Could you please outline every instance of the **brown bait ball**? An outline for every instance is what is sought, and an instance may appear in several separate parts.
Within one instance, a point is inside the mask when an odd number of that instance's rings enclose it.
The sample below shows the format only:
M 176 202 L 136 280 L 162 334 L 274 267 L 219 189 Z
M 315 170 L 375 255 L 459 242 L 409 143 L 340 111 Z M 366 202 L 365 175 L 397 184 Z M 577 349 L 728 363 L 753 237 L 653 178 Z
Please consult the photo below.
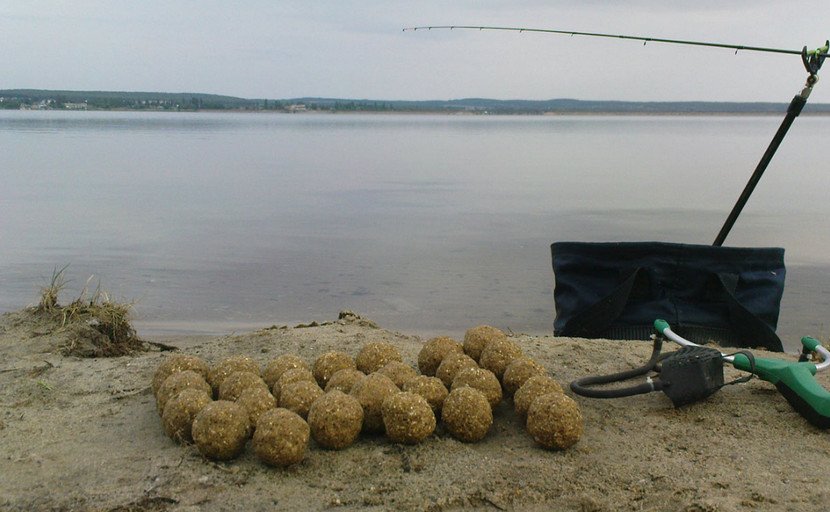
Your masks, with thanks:
M 287 385 L 294 382 L 305 381 L 314 383 L 316 386 L 316 380 L 310 370 L 301 368 L 296 368 L 285 371 L 274 384 L 272 387 L 272 393 L 279 403 L 281 398 L 281 389 Z
M 329 380 L 325 388 L 325 392 L 328 393 L 335 390 L 338 390 L 346 394 L 349 393 L 356 382 L 366 377 L 366 375 L 362 372 L 356 369 L 344 369 L 334 373 Z
M 174 373 L 186 370 L 190 370 L 200 374 L 207 381 L 209 370 L 209 366 L 206 361 L 196 356 L 183 354 L 175 354 L 165 358 L 157 368 L 152 381 L 152 389 L 154 396 L 158 394 L 158 390 L 166 378 Z
M 507 366 L 514 360 L 523 356 L 522 351 L 518 344 L 511 340 L 506 338 L 502 339 L 495 339 L 487 344 L 481 354 L 479 361 L 480 366 L 493 372 L 500 381 Z
M 505 394 L 512 397 L 518 389 L 531 377 L 546 374 L 545 368 L 533 360 L 527 357 L 520 357 L 513 360 L 505 369 L 502 379 Z
M 479 368 L 475 360 L 465 354 L 449 353 L 444 359 L 438 367 L 435 376 L 439 378 L 447 388 L 451 387 L 453 381 L 458 372 L 466 368 Z
M 399 361 L 390 361 L 376 372 L 385 375 L 391 379 L 400 390 L 406 381 L 418 376 L 418 372 L 415 368 Z
M 247 441 L 250 432 L 250 428 L 247 414 L 241 406 L 234 402 L 220 400 L 209 403 L 198 413 L 194 419 L 192 427 L 192 437 L 200 453 L 208 458 L 216 460 L 229 460 L 238 456 L 242 451 Z
M 289 383 L 282 387 L 279 402 L 279 406 L 295 413 L 305 419 L 313 402 L 324 394 L 323 390 L 315 382 L 305 381 L 298 381 Z
M 544 375 L 539 376 L 534 376 L 528 379 L 516 392 L 514 396 L 514 407 L 516 414 L 523 418 L 526 417 L 528 409 L 533 401 L 539 396 L 550 393 L 563 393 L 562 389 L 558 382 L 552 378 Z
M 220 386 L 218 397 L 221 400 L 236 401 L 242 392 L 246 389 L 253 387 L 259 387 L 268 392 L 268 388 L 264 381 L 259 375 L 246 371 L 239 371 L 232 373 L 225 378 Z
M 405 444 L 416 444 L 424 440 L 434 432 L 436 425 L 435 415 L 426 400 L 419 395 L 408 392 L 401 392 L 388 396 L 382 403 L 382 417 L 385 428 L 386 434 L 393 442 Z
M 423 397 L 431 407 L 434 413 L 438 414 L 441 411 L 444 401 L 449 393 L 446 387 L 439 378 L 421 375 L 406 382 L 403 387 L 403 391 L 415 393 Z
M 391 361 L 402 361 L 402 356 L 396 347 L 390 343 L 386 342 L 369 342 L 362 347 L 355 359 L 356 368 L 367 375 L 377 371 Z
M 582 415 L 576 402 L 564 394 L 554 392 L 537 397 L 530 406 L 527 416 L 527 428 L 532 437 L 540 444 L 546 448 L 563 450 L 572 446 L 581 438 L 584 428 Z
M 478 442 L 486 436 L 493 422 L 492 410 L 484 394 L 473 388 L 466 386 L 451 391 L 444 403 L 442 411 L 442 420 L 445 427 L 453 437 L 465 442 Z
M 290 354 L 284 354 L 268 362 L 262 373 L 262 377 L 270 389 L 285 372 L 292 369 L 299 368 L 311 370 L 309 366 L 303 359 L 296 355 Z
M 277 407 L 277 402 L 273 395 L 269 392 L 267 388 L 259 387 L 251 387 L 242 391 L 235 402 L 244 408 L 248 415 L 249 423 L 253 429 L 260 415 L 266 411 Z
M 239 371 L 247 371 L 255 374 L 260 375 L 259 365 L 251 358 L 247 356 L 231 356 L 223 359 L 211 368 L 208 377 L 208 382 L 211 386 L 215 396 L 218 396 L 220 386 L 224 380 L 232 373 Z
M 321 388 L 325 388 L 333 374 L 340 370 L 347 369 L 356 369 L 356 364 L 350 355 L 344 352 L 338 351 L 331 351 L 322 355 L 315 360 L 313 367 L 313 374 L 318 384 Z
M 195 417 L 212 399 L 209 393 L 199 389 L 185 389 L 179 393 L 176 397 L 168 401 L 164 409 L 162 416 L 162 421 L 165 432 L 172 439 L 181 443 L 189 443 L 193 441 L 192 436 L 192 424 Z
M 400 392 L 399 388 L 395 385 L 393 381 L 384 375 L 376 373 L 372 373 L 356 383 L 349 394 L 356 398 L 362 406 L 364 412 L 363 425 L 363 432 L 372 433 L 382 433 L 384 429 L 382 414 L 382 404 L 386 397 Z
M 436 371 L 442 360 L 450 353 L 464 353 L 462 345 L 450 337 L 444 336 L 429 339 L 423 346 L 419 352 L 418 359 L 418 368 L 422 375 L 429 376 L 435 376 Z
M 480 362 L 481 353 L 489 342 L 498 339 L 506 339 L 506 335 L 498 328 L 486 325 L 482 325 L 468 329 L 465 333 L 463 344 L 463 349 L 466 354 L 471 357 L 477 362 Z
M 491 371 L 481 368 L 466 368 L 458 372 L 452 383 L 451 390 L 457 389 L 461 387 L 468 386 L 478 390 L 483 393 L 491 407 L 494 408 L 502 401 L 502 390 L 501 385 L 496 377 Z
M 211 395 L 212 391 L 209 385 L 200 374 L 190 370 L 184 370 L 170 375 L 161 385 L 157 394 L 157 409 L 160 416 L 161 416 L 168 401 L 174 398 L 181 392 L 186 389 L 197 389 Z
M 311 406 L 308 415 L 308 422 L 312 437 L 319 446 L 329 449 L 342 449 L 352 445 L 362 431 L 364 413 L 363 408 L 357 399 L 339 390 L 332 390 L 316 400 Z
M 279 467 L 284 467 L 303 461 L 308 446 L 310 431 L 308 424 L 298 415 L 286 409 L 276 408 L 267 411 L 260 416 L 257 422 L 252 444 L 255 455 L 266 464 Z

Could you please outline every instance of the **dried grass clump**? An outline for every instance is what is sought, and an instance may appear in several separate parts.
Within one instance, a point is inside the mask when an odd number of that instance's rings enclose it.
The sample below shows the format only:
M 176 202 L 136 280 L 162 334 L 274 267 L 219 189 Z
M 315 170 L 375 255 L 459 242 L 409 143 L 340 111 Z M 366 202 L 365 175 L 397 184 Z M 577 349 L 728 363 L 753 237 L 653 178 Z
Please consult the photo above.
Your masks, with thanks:
M 59 296 L 68 283 L 65 276 L 68 265 L 53 271 L 49 284 L 41 288 L 39 302 L 34 308 L 35 313 L 48 316 L 57 324 L 56 329 L 67 329 L 72 335 L 64 349 L 64 354 L 88 357 L 108 357 L 119 356 L 146 349 L 145 343 L 139 339 L 130 321 L 133 304 L 128 302 L 118 302 L 112 299 L 107 292 L 102 290 L 99 282 L 94 292 L 90 295 L 88 288 L 91 277 L 76 299 L 64 306 L 59 303 Z

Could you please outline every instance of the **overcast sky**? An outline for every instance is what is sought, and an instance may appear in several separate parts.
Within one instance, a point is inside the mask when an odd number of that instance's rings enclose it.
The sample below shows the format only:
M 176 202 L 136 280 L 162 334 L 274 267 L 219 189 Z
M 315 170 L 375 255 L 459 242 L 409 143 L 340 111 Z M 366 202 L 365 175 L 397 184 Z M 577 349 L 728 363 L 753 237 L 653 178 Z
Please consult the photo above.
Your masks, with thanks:
M 701 40 L 792 49 L 819 47 L 830 35 L 830 14 L 826 2 L 769 0 L 663 0 L 575 1 L 553 0 L 508 1 L 494 0 L 327 0 L 79 0 L 65 1 L 5 0 L 0 3 L 0 88 L 190 92 L 204 92 L 252 98 L 289 98 L 305 96 L 386 99 L 448 99 L 470 97 L 541 99 L 562 98 L 636 100 L 787 101 L 800 89 L 806 75 L 798 57 L 668 45 L 619 40 L 523 33 L 462 31 L 401 32 L 404 26 L 457 24 L 519 26 Z M 830 83 L 819 83 L 811 101 L 830 102 Z

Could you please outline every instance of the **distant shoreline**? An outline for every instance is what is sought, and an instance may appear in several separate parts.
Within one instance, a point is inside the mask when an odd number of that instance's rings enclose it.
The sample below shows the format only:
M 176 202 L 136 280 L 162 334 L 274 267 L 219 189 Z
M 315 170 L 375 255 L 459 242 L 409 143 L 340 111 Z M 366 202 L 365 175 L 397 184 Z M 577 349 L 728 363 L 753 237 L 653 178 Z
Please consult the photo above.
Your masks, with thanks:
M 624 117 L 628 116 L 655 117 L 782 117 L 786 112 L 752 111 L 737 112 L 731 111 L 568 111 L 524 112 L 462 112 L 437 110 L 399 111 L 343 111 L 321 110 L 298 112 L 288 112 L 272 110 L 232 109 L 165 110 L 151 110 L 123 108 L 101 109 L 0 109 L 0 111 L 19 112 L 87 112 L 91 113 L 104 112 L 126 112 L 152 114 L 201 114 L 222 114 L 281 115 L 315 116 L 328 115 L 419 116 L 502 117 L 600 117 L 607 116 Z M 823 117 L 830 116 L 830 111 L 809 112 L 804 110 L 800 117 Z
M 40 90 L 35 89 L 0 89 L 0 110 L 112 111 L 169 112 L 330 113 L 413 114 L 480 115 L 783 115 L 787 109 L 787 102 L 662 101 L 583 100 L 566 98 L 543 100 L 468 98 L 444 100 L 387 100 L 311 97 L 276 99 L 254 99 L 199 93 Z M 807 103 L 803 115 L 830 115 L 830 103 Z

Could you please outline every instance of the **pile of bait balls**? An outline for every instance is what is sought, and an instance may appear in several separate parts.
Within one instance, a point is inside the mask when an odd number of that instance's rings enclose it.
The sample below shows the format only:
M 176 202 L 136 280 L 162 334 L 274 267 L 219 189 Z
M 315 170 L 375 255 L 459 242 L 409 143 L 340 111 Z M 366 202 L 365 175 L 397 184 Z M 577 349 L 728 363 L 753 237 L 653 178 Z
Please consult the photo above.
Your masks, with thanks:
M 435 337 L 424 344 L 418 356 L 417 369 L 405 363 L 395 345 L 384 342 L 367 342 L 355 357 L 336 350 L 321 355 L 310 365 L 297 355 L 283 354 L 261 368 L 252 358 L 240 355 L 224 358 L 212 366 L 197 356 L 178 354 L 169 356 L 158 366 L 151 384 L 166 435 L 180 443 L 195 444 L 200 453 L 212 460 L 232 460 L 240 455 L 250 439 L 254 454 L 266 464 L 282 467 L 303 461 L 311 439 L 322 449 L 341 450 L 353 444 L 361 434 L 384 434 L 395 443 L 416 444 L 433 434 L 439 418 L 448 434 L 464 442 L 481 441 L 493 424 L 493 410 L 505 396 L 512 397 L 516 413 L 526 420 L 527 430 L 538 443 L 548 449 L 565 449 L 576 443 L 583 433 L 583 420 L 577 404 L 564 394 L 561 387 L 540 364 L 523 355 L 521 348 L 501 331 L 486 325 L 467 330 L 463 344 L 448 337 Z

